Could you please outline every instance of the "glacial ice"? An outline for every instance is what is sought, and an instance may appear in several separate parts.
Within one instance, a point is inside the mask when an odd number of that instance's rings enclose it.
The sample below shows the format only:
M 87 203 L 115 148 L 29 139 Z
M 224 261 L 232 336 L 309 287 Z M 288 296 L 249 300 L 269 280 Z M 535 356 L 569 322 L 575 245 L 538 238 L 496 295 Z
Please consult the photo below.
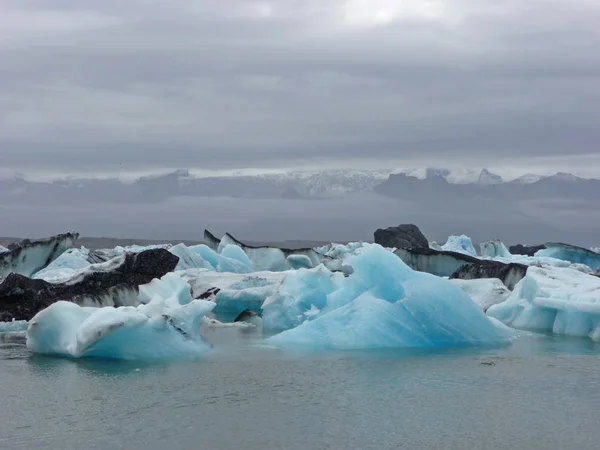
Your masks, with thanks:
M 502 241 L 498 240 L 494 240 L 486 242 L 480 244 L 480 253 L 483 258 L 488 258 L 493 259 L 499 257 L 505 258 L 509 258 L 512 256 L 507 248 Z
M 60 301 L 39 312 L 29 323 L 27 331 L 27 346 L 32 352 L 76 358 L 91 357 L 131 360 L 150 360 L 197 356 L 204 354 L 210 347 L 200 336 L 199 330 L 205 316 L 213 310 L 215 303 L 202 300 L 192 300 L 189 286 L 185 280 L 173 274 L 168 274 L 160 280 L 156 280 L 147 287 L 143 296 L 151 298 L 150 302 L 136 307 L 129 306 L 116 308 L 108 307 L 101 308 L 83 307 L 70 302 Z M 169 292 L 170 288 L 175 288 L 174 292 Z
M 433 242 L 429 242 L 429 248 L 435 250 L 439 251 L 443 251 L 442 246 L 437 243 L 436 241 L 431 241 Z
M 296 319 L 301 324 L 269 338 L 268 342 L 278 346 L 304 346 L 341 349 L 355 349 L 397 347 L 433 347 L 509 344 L 514 336 L 513 332 L 485 316 L 473 300 L 459 288 L 447 280 L 428 274 L 413 271 L 392 253 L 377 245 L 371 245 L 361 254 L 349 259 L 354 271 L 349 277 L 331 280 L 321 274 L 305 273 L 306 280 L 300 280 L 296 289 L 291 285 L 289 294 L 275 301 L 283 303 L 293 311 L 303 313 L 305 318 Z M 273 306 L 268 299 L 263 307 L 264 326 L 277 324 L 284 328 L 294 324 L 294 316 L 286 315 L 280 317 L 269 311 Z M 305 292 L 307 285 L 318 286 L 314 295 Z M 332 291 L 328 295 L 322 295 L 322 283 Z M 311 312 L 307 318 L 306 311 Z
M 140 253 L 147 250 L 163 248 L 168 250 L 173 247 L 171 244 L 152 244 L 154 245 L 143 246 L 139 245 L 123 246 L 118 246 L 108 251 L 109 258 L 113 258 L 122 255 L 126 253 Z
M 200 245 L 188 247 L 183 244 L 179 244 L 172 247 L 169 251 L 180 258 L 177 268 L 177 270 L 196 269 L 202 269 L 202 268 L 219 272 L 244 273 L 249 273 L 253 271 L 251 263 L 243 251 L 239 247 L 231 246 L 224 247 L 225 254 L 223 255 L 217 253 L 205 245 Z
M 90 251 L 83 247 L 80 249 L 70 249 L 62 254 L 45 268 L 33 274 L 31 278 L 36 279 L 40 279 L 52 283 L 60 283 L 68 280 L 77 274 L 83 269 L 87 268 L 91 265 L 88 259 L 89 252 Z
M 5 278 L 9 273 L 14 273 L 29 277 L 47 266 L 73 245 L 78 237 L 77 234 L 66 233 L 49 238 L 26 242 L 14 249 L 8 252 L 0 253 L 0 279 Z
M 547 243 L 546 248 L 536 252 L 535 257 L 548 257 L 570 262 L 573 264 L 582 264 L 590 267 L 592 271 L 597 271 L 600 267 L 600 254 L 586 249 L 565 244 L 559 243 Z
M 304 255 L 289 255 L 286 259 L 291 268 L 295 270 L 302 269 L 309 269 L 313 267 L 312 262 L 308 256 Z
M 464 292 L 470 296 L 473 301 L 485 312 L 493 305 L 503 302 L 510 296 L 511 292 L 504 284 L 502 281 L 496 278 L 486 278 L 469 280 L 455 279 L 449 280 L 454 284 L 461 288 Z
M 327 307 L 328 295 L 340 288 L 344 276 L 340 273 L 333 273 L 322 265 L 314 269 L 303 269 L 288 273 L 275 292 L 265 300 L 262 305 L 263 327 L 268 330 L 277 331 L 285 330 L 296 327 L 304 321 L 314 317 L 316 311 L 321 311 Z
M 477 257 L 477 253 L 469 236 L 461 235 L 459 236 L 449 236 L 446 243 L 440 248 L 444 251 L 451 251 L 464 254 L 475 257 Z
M 0 245 L 0 253 L 8 252 L 9 251 L 8 248 L 4 247 L 5 246 Z
M 600 340 L 600 278 L 582 273 L 573 269 L 550 267 L 542 268 L 529 266 L 526 277 L 519 282 L 510 296 L 502 303 L 492 306 L 488 309 L 487 314 L 512 327 L 559 334 L 588 337 L 595 340 Z
M 220 273 L 203 270 L 187 270 L 178 274 L 191 285 L 193 298 L 209 298 L 215 302 L 214 314 L 223 314 L 235 317 L 245 310 L 249 309 L 258 313 L 266 299 L 276 291 L 280 283 L 290 274 L 295 272 L 257 272 L 250 274 Z
M 24 320 L 14 320 L 12 321 L 4 322 L 0 322 L 0 333 L 11 333 L 22 332 L 27 331 L 28 321 Z
M 334 243 L 319 247 L 315 248 L 315 251 L 324 255 L 330 258 L 337 259 L 343 259 L 355 253 L 364 247 L 365 243 L 363 242 L 351 242 L 345 245 Z

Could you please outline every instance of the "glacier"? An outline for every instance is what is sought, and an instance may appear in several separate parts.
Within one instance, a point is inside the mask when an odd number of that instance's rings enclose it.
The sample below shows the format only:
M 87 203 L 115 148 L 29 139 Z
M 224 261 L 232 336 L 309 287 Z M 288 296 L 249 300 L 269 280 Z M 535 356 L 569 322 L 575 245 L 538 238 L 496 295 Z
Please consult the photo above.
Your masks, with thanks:
M 542 268 L 533 266 L 528 268 L 527 274 L 517 285 L 512 293 L 504 302 L 491 306 L 486 313 L 490 316 L 497 319 L 509 326 L 536 331 L 575 336 L 588 337 L 594 340 L 600 340 L 600 278 L 593 276 L 568 268 L 548 267 Z
M 337 281 L 321 276 L 308 283 L 314 286 L 324 283 L 332 292 L 323 297 L 320 288 L 316 296 L 305 292 L 306 282 L 299 284 L 299 289 L 290 289 L 290 294 L 277 302 L 285 302 L 297 312 L 312 312 L 300 324 L 267 339 L 268 343 L 281 347 L 306 346 L 318 348 L 343 349 L 445 347 L 485 345 L 501 345 L 511 343 L 515 335 L 510 329 L 487 317 L 470 297 L 449 281 L 429 274 L 413 271 L 392 253 L 375 244 L 367 248 L 360 254 L 350 258 L 354 272 L 348 277 Z M 264 306 L 263 318 L 266 327 L 270 304 L 267 300 Z M 277 319 L 276 323 L 282 327 L 289 326 L 285 320 Z
M 159 360 L 175 358 L 201 356 L 210 350 L 210 345 L 201 338 L 199 329 L 205 318 L 214 308 L 215 304 L 209 301 L 192 299 L 189 284 L 183 279 L 168 273 L 162 280 L 155 280 L 143 290 L 142 298 L 151 300 L 136 307 L 128 306 L 115 308 L 111 307 L 96 308 L 80 306 L 71 302 L 61 301 L 54 303 L 34 316 L 29 323 L 26 336 L 26 345 L 32 352 L 72 358 L 91 357 L 128 360 Z
M 463 235 L 458 236 L 449 236 L 446 243 L 440 248 L 444 251 L 450 251 L 465 254 L 470 256 L 477 257 L 477 254 L 470 237 Z

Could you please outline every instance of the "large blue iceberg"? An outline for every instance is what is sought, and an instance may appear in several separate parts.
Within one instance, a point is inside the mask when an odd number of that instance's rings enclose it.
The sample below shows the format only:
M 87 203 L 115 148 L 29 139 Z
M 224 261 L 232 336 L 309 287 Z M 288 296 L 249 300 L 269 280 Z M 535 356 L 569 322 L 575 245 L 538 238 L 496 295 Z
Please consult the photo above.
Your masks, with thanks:
M 496 321 L 487 317 L 470 297 L 449 281 L 429 274 L 413 271 L 396 256 L 378 245 L 371 245 L 347 261 L 353 268 L 353 274 L 343 279 L 333 279 L 322 273 L 305 274 L 305 279 L 294 280 L 298 288 L 279 293 L 280 298 L 266 301 L 264 307 L 265 326 L 274 326 L 276 317 L 281 321 L 277 324 L 282 328 L 294 324 L 286 310 L 292 311 L 303 323 L 269 338 L 269 342 L 278 346 L 304 346 L 335 349 L 357 349 L 402 347 L 407 348 L 447 347 L 507 344 L 514 338 L 514 332 Z M 288 276 L 283 285 L 291 281 Z M 313 286 L 312 292 L 307 286 Z

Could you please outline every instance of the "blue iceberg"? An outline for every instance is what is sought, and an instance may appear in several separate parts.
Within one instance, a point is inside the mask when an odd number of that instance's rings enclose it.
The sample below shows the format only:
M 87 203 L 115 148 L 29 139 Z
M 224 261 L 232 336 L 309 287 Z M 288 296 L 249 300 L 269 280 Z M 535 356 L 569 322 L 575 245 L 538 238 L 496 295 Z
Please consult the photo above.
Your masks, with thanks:
M 292 325 L 293 327 L 269 338 L 268 342 L 280 346 L 304 346 L 335 349 L 359 349 L 405 347 L 446 347 L 509 344 L 515 336 L 513 331 L 485 315 L 471 298 L 458 287 L 449 281 L 429 274 L 413 271 L 396 256 L 378 245 L 369 245 L 362 253 L 349 259 L 354 271 L 348 278 L 327 280 L 324 273 L 307 272 L 304 280 L 297 280 L 297 290 L 290 286 L 287 293 L 281 291 L 291 278 L 285 280 L 279 291 L 281 307 L 271 310 L 276 304 L 266 301 L 263 307 L 264 324 L 273 327 L 275 320 L 271 316 L 278 312 L 277 323 L 281 326 Z M 313 292 L 307 291 L 306 286 L 316 286 Z M 294 326 L 294 315 L 301 323 Z M 283 315 L 287 306 L 290 312 L 287 316 Z
M 39 312 L 29 323 L 27 330 L 27 346 L 32 352 L 73 358 L 90 357 L 130 360 L 154 360 L 200 356 L 211 348 L 200 336 L 199 330 L 204 318 L 216 305 L 212 302 L 192 299 L 189 284 L 176 274 L 167 274 L 164 280 L 155 280 L 147 286 L 142 298 L 152 298 L 149 302 L 138 306 L 93 308 L 80 306 L 70 302 L 60 301 Z
M 476 257 L 477 255 L 476 251 L 472 243 L 471 238 L 465 235 L 461 235 L 459 236 L 452 236 L 448 237 L 447 242 L 440 248 L 444 251 L 451 251 L 464 254 L 471 256 Z
M 504 302 L 492 306 L 488 309 L 487 314 L 512 327 L 536 331 L 590 338 L 600 342 L 600 278 L 568 268 L 546 267 L 529 267 L 526 276 L 517 285 L 511 294 Z

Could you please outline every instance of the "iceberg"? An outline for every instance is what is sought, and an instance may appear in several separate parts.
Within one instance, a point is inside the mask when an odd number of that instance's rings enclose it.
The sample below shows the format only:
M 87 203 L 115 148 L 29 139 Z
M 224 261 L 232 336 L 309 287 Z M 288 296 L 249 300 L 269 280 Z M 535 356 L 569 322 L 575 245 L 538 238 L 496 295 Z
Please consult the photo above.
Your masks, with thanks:
M 58 300 L 68 300 L 83 306 L 135 306 L 138 301 L 138 286 L 145 284 L 170 272 L 177 266 L 178 258 L 163 248 L 136 253 L 128 253 L 104 263 L 95 264 L 79 271 L 71 278 L 61 283 L 50 283 L 40 279 L 33 279 L 12 273 L 0 283 L 0 320 L 29 320 L 37 313 Z
M 156 360 L 199 356 L 205 354 L 211 347 L 200 337 L 200 328 L 207 314 L 211 312 L 216 304 L 212 302 L 192 299 L 189 286 L 185 280 L 168 273 L 164 280 L 155 280 L 144 290 L 145 296 L 152 295 L 150 302 L 136 307 L 128 306 L 115 308 L 109 307 L 97 308 L 80 306 L 70 302 L 60 301 L 51 305 L 34 316 L 28 325 L 26 339 L 27 346 L 32 352 L 73 358 L 92 357 L 128 360 Z M 167 298 L 169 288 L 175 288 L 175 293 Z
M 52 237 L 33 241 L 26 240 L 21 243 L 16 245 L 10 250 L 6 252 L 0 253 L 0 279 L 7 277 L 11 273 L 29 277 L 47 266 L 73 245 L 79 236 L 77 233 L 67 233 Z
M 305 283 L 298 286 L 300 291 L 293 291 L 284 301 L 297 311 L 305 311 L 309 303 L 315 311 L 299 325 L 270 337 L 267 342 L 281 347 L 300 346 L 334 349 L 403 348 L 422 348 L 509 344 L 514 337 L 514 332 L 486 316 L 469 296 L 449 281 L 429 274 L 413 271 L 392 253 L 377 245 L 371 245 L 361 254 L 350 258 L 353 274 L 332 284 L 333 291 L 322 299 L 302 296 Z M 263 323 L 267 325 L 269 302 L 264 302 Z M 315 278 L 314 284 L 319 285 L 316 274 L 307 274 L 307 278 Z
M 547 257 L 567 261 L 573 264 L 582 264 L 590 267 L 592 271 L 597 271 L 600 267 L 600 254 L 587 249 L 566 244 L 560 243 L 547 243 L 545 249 L 540 250 L 535 253 L 535 257 Z
M 509 258 L 512 256 L 502 241 L 498 240 L 494 240 L 486 242 L 480 244 L 480 252 L 482 257 L 491 259 L 499 257 L 505 258 Z
M 502 303 L 491 306 L 486 313 L 511 327 L 558 334 L 587 337 L 596 340 L 600 340 L 600 278 L 582 273 L 573 269 L 552 267 L 542 268 L 532 266 L 528 268 L 527 275 L 518 284 L 510 296 Z
M 9 249 L 1 245 L 0 246 L 0 253 L 4 253 L 9 251 Z
M 470 256 L 477 257 L 477 254 L 475 249 L 470 238 L 464 235 L 458 236 L 452 236 L 448 237 L 447 242 L 440 248 L 444 251 L 448 251 L 465 254 Z
M 338 271 L 342 270 L 341 262 L 322 253 L 311 248 L 295 249 L 290 249 L 262 246 L 258 247 L 246 245 L 227 233 L 220 241 L 205 229 L 205 239 L 214 250 L 215 246 L 217 253 L 222 254 L 223 250 L 228 246 L 237 246 L 244 251 L 251 262 L 254 271 L 268 271 L 275 272 L 286 271 L 292 269 L 288 257 L 292 255 L 303 255 L 310 259 L 312 268 L 321 264 L 326 265 L 329 269 Z

